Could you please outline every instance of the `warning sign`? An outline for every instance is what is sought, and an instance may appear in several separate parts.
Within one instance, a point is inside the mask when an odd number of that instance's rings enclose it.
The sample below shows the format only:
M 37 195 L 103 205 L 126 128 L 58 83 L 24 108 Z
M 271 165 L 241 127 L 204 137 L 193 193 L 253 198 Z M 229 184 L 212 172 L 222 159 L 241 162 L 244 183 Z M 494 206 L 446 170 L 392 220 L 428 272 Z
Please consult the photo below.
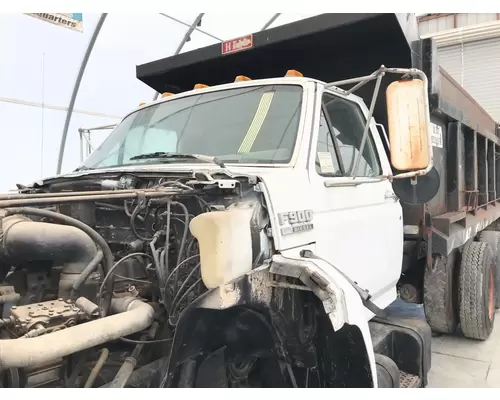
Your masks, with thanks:
M 432 146 L 434 147 L 443 148 L 443 138 L 442 127 L 436 124 L 432 123 L 432 129 L 431 136 Z
M 253 35 L 247 35 L 249 36 L 242 37 L 224 42 L 222 44 L 222 53 L 223 55 L 237 52 L 249 49 L 253 47 Z

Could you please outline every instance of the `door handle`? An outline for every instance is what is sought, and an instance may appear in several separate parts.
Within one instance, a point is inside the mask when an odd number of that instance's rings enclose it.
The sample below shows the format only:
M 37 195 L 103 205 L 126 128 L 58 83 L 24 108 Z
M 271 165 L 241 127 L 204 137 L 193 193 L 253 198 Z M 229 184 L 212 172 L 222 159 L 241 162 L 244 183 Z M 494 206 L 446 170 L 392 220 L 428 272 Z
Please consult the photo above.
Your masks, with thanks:
M 395 202 L 399 201 L 399 199 L 395 193 L 391 191 L 387 191 L 385 194 L 385 199 L 387 200 L 391 200 L 391 199 Z

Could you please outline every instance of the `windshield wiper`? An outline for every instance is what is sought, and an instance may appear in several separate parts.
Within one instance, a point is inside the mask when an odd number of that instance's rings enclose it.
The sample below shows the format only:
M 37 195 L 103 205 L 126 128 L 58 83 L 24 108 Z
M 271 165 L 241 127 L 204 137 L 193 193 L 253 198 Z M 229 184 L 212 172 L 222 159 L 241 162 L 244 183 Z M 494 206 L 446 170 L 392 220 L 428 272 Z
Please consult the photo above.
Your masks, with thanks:
M 187 158 L 196 159 L 202 161 L 215 164 L 221 167 L 221 168 L 225 168 L 225 164 L 221 160 L 216 157 L 208 156 L 206 155 L 192 154 L 176 153 L 158 152 L 151 153 L 147 153 L 134 156 L 129 159 L 131 160 L 154 159 L 164 159 Z

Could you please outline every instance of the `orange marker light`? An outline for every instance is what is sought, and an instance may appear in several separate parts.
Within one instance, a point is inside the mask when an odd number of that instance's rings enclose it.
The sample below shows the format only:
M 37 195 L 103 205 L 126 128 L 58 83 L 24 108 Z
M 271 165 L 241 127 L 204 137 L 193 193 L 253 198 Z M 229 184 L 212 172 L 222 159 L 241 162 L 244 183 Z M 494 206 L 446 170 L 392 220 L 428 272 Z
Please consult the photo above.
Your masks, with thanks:
M 162 98 L 171 96 L 175 95 L 172 93 L 166 92 L 161 95 Z
M 146 103 L 145 102 L 141 102 L 139 105 L 139 108 L 144 106 Z
M 196 84 L 194 87 L 194 89 L 200 89 L 207 88 L 210 86 L 203 84 Z
M 248 77 L 241 75 L 236 77 L 235 82 L 247 81 L 251 81 L 252 80 Z
M 303 74 L 298 71 L 294 70 L 288 70 L 285 76 L 288 77 L 303 77 Z

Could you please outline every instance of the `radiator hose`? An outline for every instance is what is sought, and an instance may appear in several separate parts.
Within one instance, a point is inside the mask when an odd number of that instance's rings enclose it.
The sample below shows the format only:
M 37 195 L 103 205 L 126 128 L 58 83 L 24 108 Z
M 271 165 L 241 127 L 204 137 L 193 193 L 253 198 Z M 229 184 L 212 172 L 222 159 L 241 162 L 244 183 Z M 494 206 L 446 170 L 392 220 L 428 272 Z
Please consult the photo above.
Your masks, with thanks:
M 132 297 L 112 299 L 110 310 L 116 314 L 34 338 L 0 340 L 0 370 L 11 368 L 23 368 L 35 365 L 39 365 L 84 350 L 139 332 L 147 328 L 154 322 L 154 310 L 152 306 Z
M 105 240 L 94 230 L 84 223 L 74 218 L 53 211 L 28 207 L 4 209 L 4 217 L 1 221 L 0 240 L 0 257 L 6 258 L 10 260 L 27 261 L 33 260 L 38 261 L 44 260 L 58 262 L 63 266 L 60 285 L 59 297 L 70 297 L 74 285 L 79 286 L 82 282 L 82 273 L 88 276 L 92 271 L 88 266 L 92 262 L 92 268 L 96 268 L 100 261 L 96 243 L 102 252 L 102 265 L 105 275 L 111 270 L 114 260 L 111 250 Z M 106 293 L 101 311 L 101 316 L 107 315 L 111 299 L 113 282 L 109 280 Z M 24 215 L 29 215 L 48 218 L 60 223 L 58 224 L 32 221 Z

